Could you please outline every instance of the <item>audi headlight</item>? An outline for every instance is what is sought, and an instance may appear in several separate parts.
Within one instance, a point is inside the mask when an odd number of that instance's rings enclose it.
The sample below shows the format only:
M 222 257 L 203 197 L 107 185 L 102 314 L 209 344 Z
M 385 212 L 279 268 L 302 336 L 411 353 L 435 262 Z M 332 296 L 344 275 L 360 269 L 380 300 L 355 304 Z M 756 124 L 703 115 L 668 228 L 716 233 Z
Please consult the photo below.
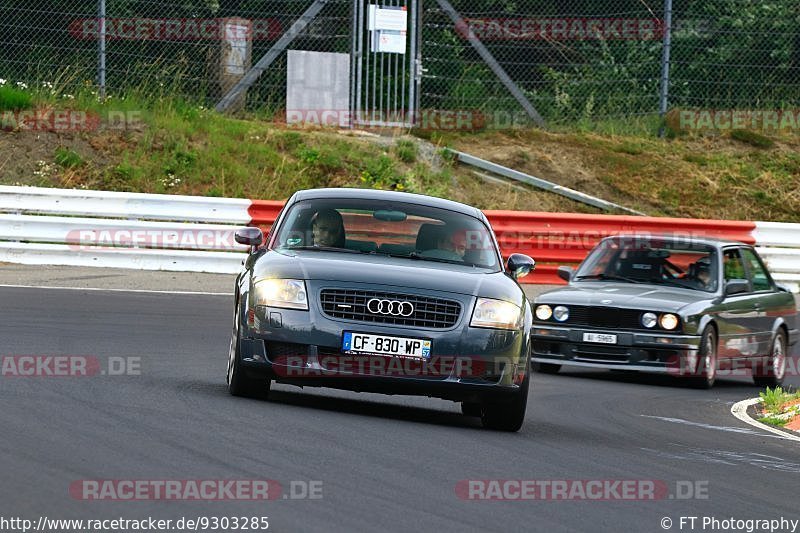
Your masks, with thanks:
M 255 305 L 295 309 L 308 310 L 307 294 L 305 284 L 303 280 L 290 279 L 264 279 L 256 282 L 254 286 Z
M 556 321 L 562 322 L 566 321 L 569 317 L 569 309 L 565 306 L 558 306 L 553 309 L 553 316 Z
M 679 323 L 679 318 L 675 315 L 670 313 L 661 315 L 659 322 L 660 326 L 664 329 L 668 330 L 672 330 L 676 328 Z
M 522 309 L 514 304 L 505 301 L 483 298 L 479 298 L 475 307 L 470 325 L 474 327 L 505 329 L 515 329 L 519 328 L 522 315 Z
M 651 312 L 643 313 L 641 320 L 642 324 L 645 328 L 653 328 L 657 324 L 658 318 L 656 314 Z
M 538 319 L 544 321 L 549 320 L 553 313 L 552 308 L 548 305 L 538 305 L 535 310 L 535 314 Z

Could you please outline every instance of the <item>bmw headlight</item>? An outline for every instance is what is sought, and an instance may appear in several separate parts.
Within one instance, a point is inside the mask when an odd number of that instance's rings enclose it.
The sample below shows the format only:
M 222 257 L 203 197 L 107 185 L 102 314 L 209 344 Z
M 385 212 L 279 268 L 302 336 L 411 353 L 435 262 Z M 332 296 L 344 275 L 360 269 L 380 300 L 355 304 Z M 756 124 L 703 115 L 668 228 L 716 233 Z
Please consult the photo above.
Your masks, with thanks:
M 505 329 L 516 329 L 521 326 L 522 309 L 515 304 L 499 300 L 483 298 L 479 298 L 476 304 L 472 317 L 470 325 L 474 327 Z
M 649 329 L 655 327 L 657 323 L 658 319 L 656 314 L 651 312 L 643 313 L 641 320 L 644 327 Z
M 672 330 L 676 328 L 679 323 L 679 318 L 673 314 L 667 313 L 660 316 L 659 323 L 662 328 L 668 330 Z
M 556 306 L 553 310 L 553 316 L 556 321 L 562 322 L 566 321 L 569 317 L 569 309 L 565 306 Z
M 308 310 L 308 304 L 306 288 L 303 280 L 289 279 L 263 279 L 255 282 L 254 289 L 255 305 L 295 309 Z
M 550 319 L 553 313 L 552 308 L 548 305 L 545 304 L 536 306 L 535 313 L 537 319 L 544 321 Z

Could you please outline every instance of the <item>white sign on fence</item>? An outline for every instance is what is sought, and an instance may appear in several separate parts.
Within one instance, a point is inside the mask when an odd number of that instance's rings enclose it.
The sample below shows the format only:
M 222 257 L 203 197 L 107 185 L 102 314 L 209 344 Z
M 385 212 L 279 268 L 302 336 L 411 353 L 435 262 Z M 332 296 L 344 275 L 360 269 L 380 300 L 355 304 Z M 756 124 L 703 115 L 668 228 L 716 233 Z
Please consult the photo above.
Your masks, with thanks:
M 407 41 L 408 17 L 408 11 L 404 8 L 382 8 L 370 3 L 368 7 L 367 22 L 368 29 L 371 33 L 370 37 L 371 49 L 374 52 L 405 54 Z

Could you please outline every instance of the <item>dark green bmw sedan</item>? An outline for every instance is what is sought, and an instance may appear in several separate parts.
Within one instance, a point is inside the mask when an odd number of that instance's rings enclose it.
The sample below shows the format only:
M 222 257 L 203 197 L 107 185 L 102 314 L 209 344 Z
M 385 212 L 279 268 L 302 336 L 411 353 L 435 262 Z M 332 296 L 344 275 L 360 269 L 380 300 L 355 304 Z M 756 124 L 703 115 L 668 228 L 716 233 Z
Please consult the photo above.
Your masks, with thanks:
M 265 241 L 259 228 L 245 228 L 237 232 L 236 241 L 251 246 L 251 252 L 237 280 L 227 379 L 232 395 L 266 397 L 273 381 L 302 386 L 328 387 L 376 393 L 422 395 L 460 402 L 465 415 L 479 416 L 486 427 L 517 432 L 524 420 L 529 387 L 531 307 L 517 280 L 535 268 L 532 258 L 514 253 L 504 266 L 497 242 L 485 215 L 476 208 L 446 200 L 406 193 L 353 189 L 321 189 L 297 192 L 286 204 Z
M 570 267 L 559 267 L 559 273 L 570 285 L 539 295 L 534 306 L 533 349 L 534 370 L 555 374 L 562 366 L 659 372 L 687 378 L 698 387 L 711 388 L 721 370 L 750 373 L 757 385 L 779 386 L 785 377 L 787 348 L 797 342 L 797 310 L 793 295 L 775 282 L 755 249 L 743 243 L 682 236 L 619 235 L 601 240 L 575 272 Z

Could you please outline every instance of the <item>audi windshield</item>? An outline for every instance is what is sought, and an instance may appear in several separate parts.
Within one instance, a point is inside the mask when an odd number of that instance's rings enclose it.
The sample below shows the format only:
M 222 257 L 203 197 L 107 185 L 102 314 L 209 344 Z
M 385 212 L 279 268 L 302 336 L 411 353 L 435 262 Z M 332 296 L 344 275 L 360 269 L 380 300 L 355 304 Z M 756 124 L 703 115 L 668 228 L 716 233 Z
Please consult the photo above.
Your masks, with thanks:
M 501 260 L 489 230 L 481 220 L 461 213 L 423 205 L 368 199 L 316 199 L 297 202 L 286 214 L 272 245 L 275 250 L 321 250 L 345 253 L 378 254 L 415 260 L 450 263 L 490 269 L 495 272 L 501 270 Z

